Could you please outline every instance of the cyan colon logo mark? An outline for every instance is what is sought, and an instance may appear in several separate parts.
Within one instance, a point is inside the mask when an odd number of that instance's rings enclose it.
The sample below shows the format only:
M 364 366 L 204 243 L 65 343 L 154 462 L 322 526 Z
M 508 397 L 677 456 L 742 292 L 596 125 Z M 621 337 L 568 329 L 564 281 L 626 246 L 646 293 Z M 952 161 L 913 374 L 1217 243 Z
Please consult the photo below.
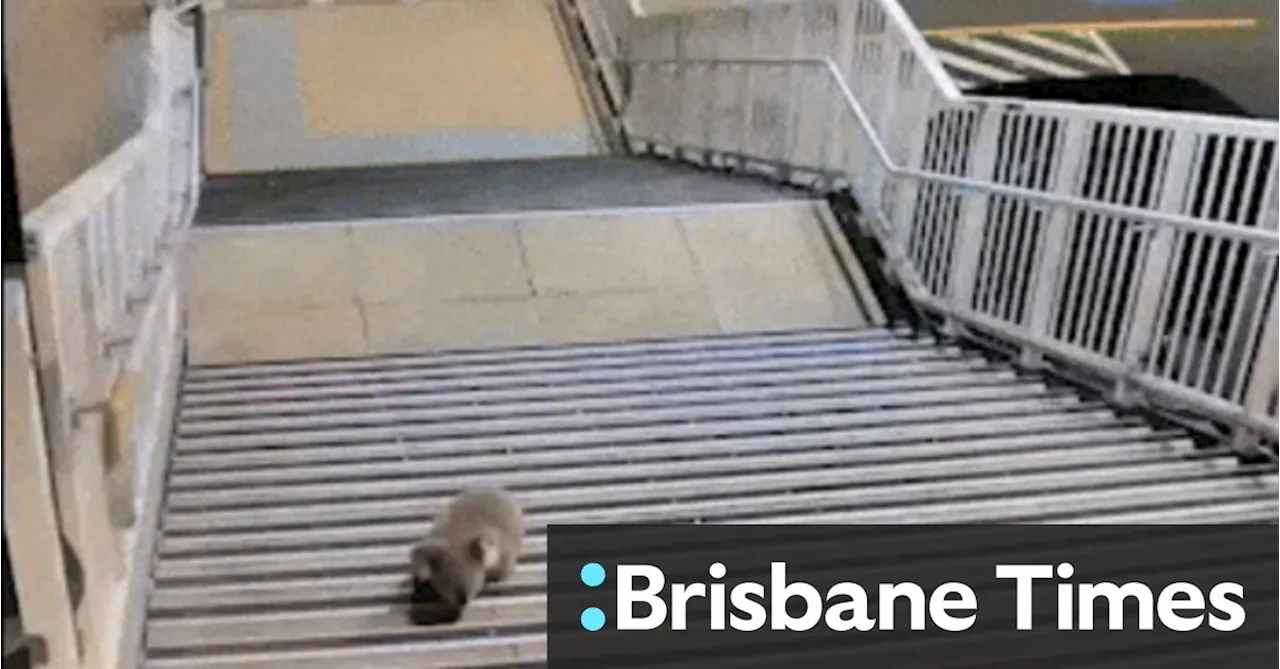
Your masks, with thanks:
M 606 575 L 605 569 L 598 563 L 592 562 L 584 565 L 580 572 L 580 579 L 586 585 L 593 588 L 597 587 L 605 581 Z M 580 621 L 583 628 L 593 632 L 602 629 L 606 622 L 605 613 L 598 607 L 585 608 L 580 617 Z

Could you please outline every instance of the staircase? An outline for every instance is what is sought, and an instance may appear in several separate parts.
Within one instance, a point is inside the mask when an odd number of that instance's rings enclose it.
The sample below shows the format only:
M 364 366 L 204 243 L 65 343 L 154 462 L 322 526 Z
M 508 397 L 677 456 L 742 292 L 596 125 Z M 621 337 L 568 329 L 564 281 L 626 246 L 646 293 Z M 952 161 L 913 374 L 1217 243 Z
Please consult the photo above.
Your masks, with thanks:
M 418 355 L 192 367 L 185 379 L 147 622 L 145 667 L 151 669 L 521 666 L 545 661 L 546 526 L 550 523 L 672 522 L 803 523 L 1124 523 L 1275 522 L 1278 479 L 1273 469 L 1244 469 L 1227 452 L 1198 449 L 1181 431 L 1161 429 L 972 353 L 889 329 L 819 330 Z M 480 599 L 457 626 L 411 628 L 402 611 L 407 546 L 425 529 L 436 506 L 466 486 L 498 484 L 515 490 L 531 516 L 531 540 L 516 577 Z
M 11 288 L 32 305 L 5 311 L 22 366 L 6 377 L 6 420 L 6 460 L 19 486 L 24 557 L 14 576 L 47 610 L 23 606 L 23 631 L 46 641 L 50 666 L 165 669 L 340 669 L 543 665 L 546 661 L 546 529 L 549 523 L 1276 523 L 1280 513 L 1277 443 L 1277 129 L 1274 122 L 959 94 L 959 86 L 1125 70 L 1102 47 L 1044 35 L 921 35 L 896 0 L 832 0 L 797 3 L 714 0 L 736 8 L 668 17 L 637 15 L 630 0 L 477 0 L 418 3 L 319 3 L 266 9 L 256 0 L 161 7 L 151 16 L 157 102 L 140 133 L 22 221 L 32 261 Z M 527 552 L 514 579 L 491 589 L 451 627 L 411 628 L 405 616 L 408 549 L 445 499 L 479 484 L 514 490 L 532 520 Z M 1014 352 L 1030 366 L 1092 381 L 1108 402 L 977 351 Z M 62 555 L 85 570 L 75 589 L 63 585 Z M 130 525 L 106 512 L 121 501 L 140 509 Z M 205 67 L 193 67 L 197 32 L 208 38 Z M 910 316 L 927 335 L 897 329 Z

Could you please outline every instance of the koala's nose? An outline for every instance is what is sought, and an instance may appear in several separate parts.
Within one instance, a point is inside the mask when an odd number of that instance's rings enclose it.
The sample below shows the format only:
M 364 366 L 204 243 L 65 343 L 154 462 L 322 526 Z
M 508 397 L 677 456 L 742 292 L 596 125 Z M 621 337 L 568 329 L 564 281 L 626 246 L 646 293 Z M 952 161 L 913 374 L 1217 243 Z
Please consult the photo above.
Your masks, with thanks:
M 458 597 L 457 599 L 459 606 L 465 606 L 468 602 L 469 598 L 468 593 L 464 590 L 458 592 Z

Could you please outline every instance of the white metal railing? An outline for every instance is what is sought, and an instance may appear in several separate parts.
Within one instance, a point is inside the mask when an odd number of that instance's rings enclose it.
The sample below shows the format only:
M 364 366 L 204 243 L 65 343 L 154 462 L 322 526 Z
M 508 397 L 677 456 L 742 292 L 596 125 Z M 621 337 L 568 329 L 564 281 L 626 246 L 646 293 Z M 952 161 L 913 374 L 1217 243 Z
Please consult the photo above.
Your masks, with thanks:
M 42 412 L 61 530 L 85 567 L 84 604 L 75 621 L 85 646 L 73 650 L 79 666 L 115 666 L 124 601 L 118 583 L 128 572 L 124 554 L 140 497 L 135 475 L 148 467 L 138 459 L 158 451 L 163 416 L 174 408 L 180 345 L 178 254 L 196 208 L 200 177 L 195 128 L 201 98 L 194 58 L 194 33 L 165 9 L 152 13 L 147 110 L 141 130 L 118 149 L 23 217 L 23 234 L 30 253 L 23 276 L 28 294 Z
M 121 370 L 161 271 L 170 263 L 192 218 L 198 194 L 198 174 L 194 132 L 199 95 L 193 58 L 186 57 L 195 36 L 165 12 L 155 12 L 152 25 L 151 100 L 142 130 L 109 156 L 24 217 L 24 237 L 34 255 L 26 274 L 36 300 L 37 319 L 46 321 L 36 326 L 50 338 L 41 348 L 54 347 L 41 355 L 57 362 L 63 373 L 58 386 L 71 411 L 93 407 Z
M 701 160 L 755 165 L 789 180 L 798 174 L 850 187 L 914 300 L 946 317 L 953 333 L 974 330 L 1020 345 L 1029 363 L 1048 355 L 1112 377 L 1122 399 L 1139 390 L 1154 400 L 1276 438 L 1277 141 L 1280 129 L 1275 122 L 1026 100 L 962 97 L 895 0 L 812 0 L 649 17 L 630 15 L 626 0 L 578 0 L 579 12 L 597 45 L 602 69 L 621 86 L 612 94 L 624 103 L 623 122 L 633 141 Z

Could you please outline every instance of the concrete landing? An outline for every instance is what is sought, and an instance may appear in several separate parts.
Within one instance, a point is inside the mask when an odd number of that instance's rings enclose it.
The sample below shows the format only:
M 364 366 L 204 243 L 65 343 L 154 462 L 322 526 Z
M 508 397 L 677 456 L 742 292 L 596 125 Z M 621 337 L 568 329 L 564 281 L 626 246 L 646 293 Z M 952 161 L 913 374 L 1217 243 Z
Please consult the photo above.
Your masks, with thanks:
M 859 327 L 883 321 L 860 269 L 842 246 L 823 202 L 801 201 L 787 203 L 460 216 L 398 221 L 362 221 L 304 225 L 205 228 L 195 232 L 189 247 L 189 356 L 194 365 L 702 335 L 832 327 Z

